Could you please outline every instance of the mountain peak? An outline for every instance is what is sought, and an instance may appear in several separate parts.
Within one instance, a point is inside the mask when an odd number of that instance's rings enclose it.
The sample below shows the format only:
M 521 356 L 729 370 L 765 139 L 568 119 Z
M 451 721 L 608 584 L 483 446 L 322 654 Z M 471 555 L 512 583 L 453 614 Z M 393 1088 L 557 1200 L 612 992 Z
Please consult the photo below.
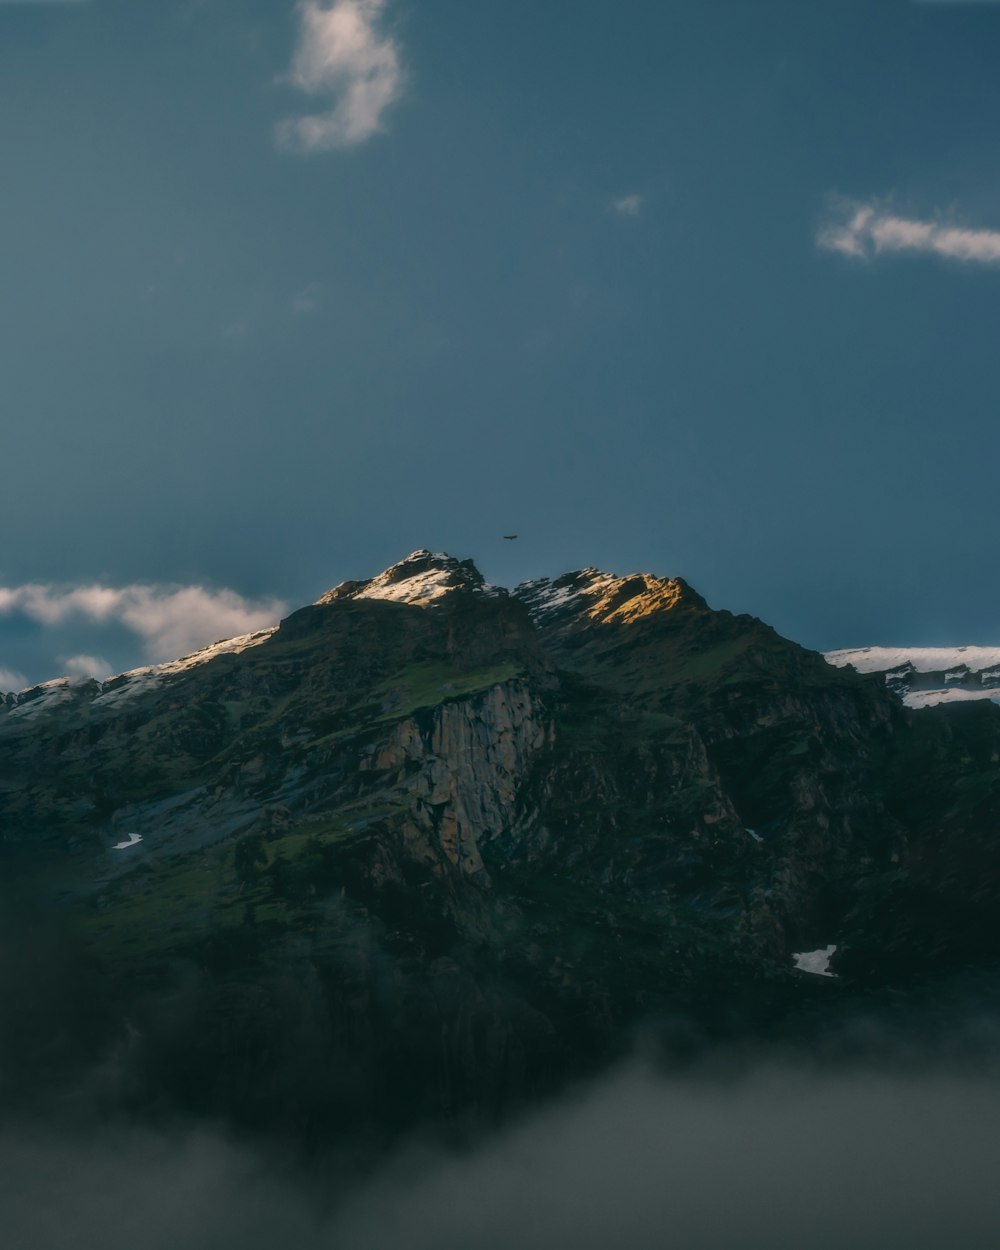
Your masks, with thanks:
M 370 580 L 343 582 L 320 597 L 317 603 L 324 604 L 343 599 L 381 599 L 423 606 L 427 606 L 454 592 L 478 593 L 493 596 L 505 593 L 487 583 L 471 559 L 460 560 L 447 553 L 418 549 Z
M 527 607 L 536 624 L 543 625 L 568 622 L 583 617 L 607 623 L 615 621 L 625 623 L 675 606 L 680 600 L 704 607 L 704 602 L 683 579 L 662 578 L 651 574 L 633 574 L 622 577 L 589 567 L 551 579 L 546 578 L 521 583 L 513 592 Z

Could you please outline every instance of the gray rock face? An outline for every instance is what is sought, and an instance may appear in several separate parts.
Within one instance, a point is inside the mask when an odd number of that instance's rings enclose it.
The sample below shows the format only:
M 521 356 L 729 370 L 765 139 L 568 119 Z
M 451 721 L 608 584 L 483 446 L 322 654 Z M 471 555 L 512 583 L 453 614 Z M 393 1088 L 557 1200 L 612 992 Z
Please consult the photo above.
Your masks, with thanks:
M 516 826 L 519 796 L 533 757 L 553 738 L 553 718 L 522 679 L 496 684 L 477 696 L 440 705 L 420 717 L 411 717 L 394 725 L 387 738 L 369 745 L 360 761 L 361 771 L 378 776 L 378 794 L 408 810 L 402 828 L 409 855 L 435 864 L 442 855 L 448 863 L 484 883 L 485 872 L 479 844 L 497 837 Z

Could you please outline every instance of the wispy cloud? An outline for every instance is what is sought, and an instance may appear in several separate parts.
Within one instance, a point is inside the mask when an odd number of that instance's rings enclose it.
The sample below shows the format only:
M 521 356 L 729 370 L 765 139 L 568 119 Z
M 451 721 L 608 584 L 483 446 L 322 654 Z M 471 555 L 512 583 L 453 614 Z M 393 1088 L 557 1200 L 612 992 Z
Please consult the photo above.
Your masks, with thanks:
M 307 95 L 331 99 L 331 106 L 319 112 L 283 121 L 278 128 L 279 142 L 294 150 L 307 153 L 349 148 L 362 143 L 383 128 L 383 114 L 401 95 L 404 83 L 398 42 L 380 28 L 387 0 L 338 0 L 327 6 L 316 0 L 300 0 L 298 10 L 300 26 L 299 40 L 290 71 L 290 81 Z
M 165 660 L 175 658 L 218 640 L 250 632 L 275 623 L 288 607 L 278 599 L 250 600 L 229 589 L 212 590 L 199 586 L 172 586 L 136 584 L 116 588 L 100 585 L 62 587 L 40 584 L 29 584 L 15 587 L 0 587 L 0 617 L 18 614 L 49 628 L 77 621 L 90 624 L 123 626 L 142 639 L 147 660 Z M 95 656 L 74 656 L 68 662 L 81 670 L 89 665 L 99 669 L 106 663 Z
M 73 677 L 104 679 L 111 675 L 114 667 L 106 660 L 101 657 L 88 655 L 76 655 L 64 659 L 62 663 L 66 675 Z
M 639 216 L 644 204 L 644 197 L 639 194 L 633 193 L 614 198 L 612 202 L 612 208 L 618 215 L 635 218 Z
M 878 255 L 892 253 L 931 254 L 971 263 L 1000 264 L 1000 230 L 968 228 L 938 221 L 906 217 L 893 213 L 875 201 L 865 202 L 842 202 L 833 217 L 818 233 L 817 242 L 820 247 L 859 261 L 869 260 Z
M 25 675 L 15 670 L 3 667 L 0 667 L 0 693 L 5 693 L 13 691 L 18 691 L 26 687 L 28 683 Z

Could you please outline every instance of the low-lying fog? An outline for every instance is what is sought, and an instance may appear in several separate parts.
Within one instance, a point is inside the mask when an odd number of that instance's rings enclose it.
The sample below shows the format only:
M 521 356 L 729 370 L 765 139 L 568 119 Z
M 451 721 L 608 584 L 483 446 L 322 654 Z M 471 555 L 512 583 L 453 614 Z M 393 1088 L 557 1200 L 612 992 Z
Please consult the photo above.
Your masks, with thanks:
M 215 1250 L 272 1248 L 358 1250 L 665 1250 L 987 1250 L 1000 1244 L 999 1150 L 1000 1081 L 982 1073 L 834 1074 L 764 1067 L 739 1077 L 666 1079 L 637 1064 L 513 1127 L 479 1149 L 458 1156 L 407 1149 L 345 1200 L 333 1201 L 332 1174 L 314 1166 L 301 1175 L 282 1156 L 259 1153 L 203 1129 L 165 1134 L 103 1130 L 97 1137 L 10 1128 L 0 1138 L 0 1244 L 7 1250 Z

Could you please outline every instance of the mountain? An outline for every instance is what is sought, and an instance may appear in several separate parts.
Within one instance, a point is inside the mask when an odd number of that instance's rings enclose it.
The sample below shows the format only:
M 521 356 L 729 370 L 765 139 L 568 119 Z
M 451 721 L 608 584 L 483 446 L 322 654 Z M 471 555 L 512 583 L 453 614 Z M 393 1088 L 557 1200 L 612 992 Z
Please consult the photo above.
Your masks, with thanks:
M 963 646 L 955 648 L 897 648 L 871 647 L 828 652 L 825 657 L 829 663 L 839 666 L 850 666 L 861 673 L 877 673 L 883 677 L 888 687 L 910 707 L 917 708 L 978 698 L 1000 701 L 1000 647 Z
M 192 1110 L 309 1139 L 380 1143 L 418 1123 L 458 1127 L 495 1119 L 625 1052 L 641 1029 L 672 1052 L 731 1037 L 827 1035 L 837 1014 L 931 995 L 971 974 L 989 978 L 997 960 L 1000 709 L 988 700 L 911 712 L 882 680 L 798 647 L 755 618 L 712 609 L 684 580 L 584 570 L 506 590 L 488 585 L 471 562 L 421 550 L 369 580 L 343 583 L 272 628 L 100 683 L 59 680 L 7 698 L 0 707 L 0 847 L 7 942 L 26 954 L 0 974 L 10 1023 L 0 1034 L 0 1093 L 26 1098 L 97 1070 L 102 1099 L 113 1108 Z

